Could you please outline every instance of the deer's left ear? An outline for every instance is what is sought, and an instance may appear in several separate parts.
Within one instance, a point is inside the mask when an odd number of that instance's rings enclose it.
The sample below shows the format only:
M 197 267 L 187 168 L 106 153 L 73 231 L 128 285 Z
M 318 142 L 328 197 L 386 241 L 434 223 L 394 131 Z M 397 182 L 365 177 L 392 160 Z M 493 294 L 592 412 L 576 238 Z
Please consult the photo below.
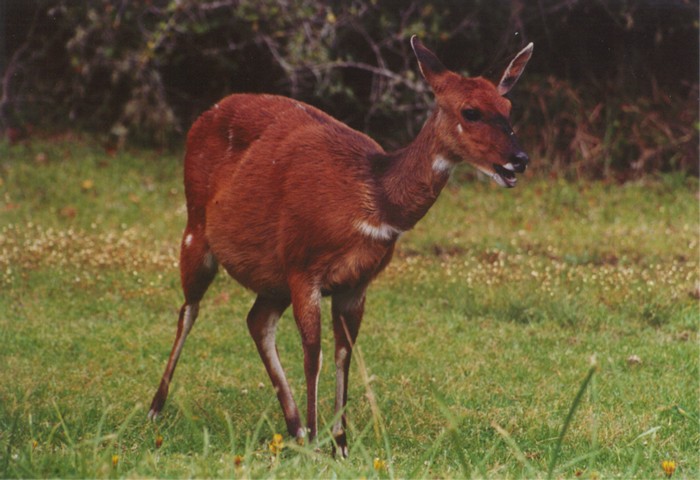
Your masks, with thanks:
M 416 35 L 411 36 L 411 45 L 416 56 L 421 73 L 435 92 L 436 86 L 436 79 L 442 74 L 448 71 L 446 67 L 442 63 L 433 52 L 426 48 Z
M 504 95 L 510 91 L 520 77 L 532 55 L 534 44 L 531 42 L 515 56 L 505 71 L 497 87 L 497 90 L 500 95 Z

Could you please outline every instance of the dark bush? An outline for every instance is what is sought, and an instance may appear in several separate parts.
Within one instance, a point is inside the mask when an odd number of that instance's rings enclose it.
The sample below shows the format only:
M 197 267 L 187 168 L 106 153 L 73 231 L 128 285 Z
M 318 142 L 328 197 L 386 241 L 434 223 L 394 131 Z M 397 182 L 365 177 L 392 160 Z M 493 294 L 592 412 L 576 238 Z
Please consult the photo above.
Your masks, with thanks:
M 649 172 L 677 170 L 698 174 L 698 6 L 696 2 L 637 0 L 598 2 L 573 0 L 509 1 L 391 1 L 363 0 L 322 2 L 318 0 L 94 0 L 86 3 L 67 0 L 11 0 L 0 5 L 1 28 L 0 65 L 3 69 L 0 126 L 13 140 L 28 135 L 32 124 L 43 130 L 77 128 L 107 136 L 119 145 L 130 139 L 158 144 L 178 141 L 196 116 L 226 94 L 243 91 L 281 93 L 312 103 L 378 139 L 388 149 L 403 144 L 418 131 L 430 107 L 432 98 L 416 69 L 407 39 L 413 34 L 419 34 L 451 68 L 470 75 L 498 76 L 512 54 L 529 41 L 535 41 L 535 55 L 514 95 L 516 123 L 539 168 L 558 175 L 628 179 Z

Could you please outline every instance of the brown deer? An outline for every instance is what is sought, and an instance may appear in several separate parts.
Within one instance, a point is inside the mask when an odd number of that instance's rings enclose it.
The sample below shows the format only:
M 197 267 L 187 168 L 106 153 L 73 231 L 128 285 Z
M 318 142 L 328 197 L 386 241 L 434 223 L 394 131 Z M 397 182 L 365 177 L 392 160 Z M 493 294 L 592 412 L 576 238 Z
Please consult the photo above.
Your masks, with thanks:
M 525 170 L 528 160 L 509 123 L 510 101 L 504 97 L 519 78 L 532 53 L 532 43 L 514 57 L 497 86 L 483 78 L 465 78 L 446 69 L 437 57 L 414 36 L 410 41 L 422 74 L 434 93 L 437 106 L 414 141 L 406 147 L 388 154 L 372 139 L 311 106 L 289 98 L 269 95 L 235 94 L 227 97 L 199 117 L 188 133 L 184 171 L 188 218 L 181 245 L 180 268 L 185 301 L 180 311 L 176 337 L 163 377 L 151 404 L 149 418 L 155 419 L 163 407 L 174 371 L 186 339 L 198 316 L 199 304 L 221 264 L 232 277 L 258 295 L 247 317 L 247 324 L 280 401 L 289 434 L 299 439 L 317 435 L 317 384 L 322 360 L 320 306 L 322 296 L 331 296 L 335 344 L 336 388 L 335 411 L 338 419 L 331 429 L 336 446 L 343 457 L 348 456 L 345 413 L 350 359 L 363 315 L 367 285 L 389 264 L 398 236 L 412 228 L 426 213 L 443 189 L 454 166 L 465 161 L 493 178 L 501 186 L 514 187 L 517 173 Z M 280 361 L 275 340 L 277 321 L 291 303 L 302 341 L 307 400 L 305 429 Z

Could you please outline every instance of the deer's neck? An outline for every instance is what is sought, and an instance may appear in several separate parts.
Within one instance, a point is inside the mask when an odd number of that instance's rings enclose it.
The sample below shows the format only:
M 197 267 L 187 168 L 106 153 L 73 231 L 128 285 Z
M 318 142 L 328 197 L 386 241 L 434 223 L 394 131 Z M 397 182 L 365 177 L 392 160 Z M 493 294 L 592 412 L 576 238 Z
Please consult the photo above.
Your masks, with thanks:
M 439 109 L 435 109 L 416 138 L 408 146 L 388 154 L 376 163 L 378 182 L 380 187 L 381 205 L 380 209 L 384 222 L 401 231 L 409 230 L 423 217 L 434 203 L 447 181 L 455 163 L 448 151 L 440 142 L 437 134 L 440 121 Z

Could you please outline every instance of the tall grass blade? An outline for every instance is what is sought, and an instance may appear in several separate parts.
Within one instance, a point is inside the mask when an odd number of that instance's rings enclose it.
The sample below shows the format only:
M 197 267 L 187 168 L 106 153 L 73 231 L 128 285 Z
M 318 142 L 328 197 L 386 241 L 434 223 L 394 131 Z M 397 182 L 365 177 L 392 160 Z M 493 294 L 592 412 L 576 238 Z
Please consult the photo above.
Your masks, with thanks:
M 567 432 L 576 411 L 582 400 L 584 394 L 598 366 L 593 365 L 590 369 L 579 390 L 571 406 L 557 440 L 550 463 L 548 468 L 547 479 L 551 479 L 560 454 L 563 439 Z
M 374 430 L 376 439 L 378 442 L 381 440 L 382 420 L 378 406 L 376 401 L 376 397 L 370 385 L 371 381 L 364 360 L 360 347 L 357 344 L 354 348 L 354 354 L 361 377 L 366 390 L 366 396 L 369 402 L 372 415 Z
M 387 471 L 390 479 L 396 478 L 393 465 L 392 458 L 393 458 L 391 445 L 387 431 L 382 421 L 382 434 L 384 442 L 384 446 L 386 454 L 387 459 L 386 463 L 387 467 Z
M 103 440 L 103 436 L 102 432 L 106 418 L 110 409 L 109 407 L 105 407 L 102 414 L 100 419 L 97 425 L 95 438 L 92 440 L 93 448 L 92 455 L 93 453 L 93 461 L 96 462 L 99 456 L 100 445 Z
M 1 471 L 7 472 L 12 454 L 13 441 L 18 430 L 17 426 L 19 421 L 19 413 L 13 416 L 11 429 L 10 427 L 9 431 L 10 431 L 6 448 L 3 470 Z M 0 439 L 5 436 L 1 435 Z
M 66 423 L 55 401 L 52 401 L 55 410 L 59 420 L 59 423 L 63 431 L 67 441 L 70 446 L 74 448 L 74 442 L 71 436 Z
M 492 446 L 489 450 L 481 459 L 481 461 L 477 462 L 475 466 L 482 478 L 488 478 L 488 473 L 486 467 L 487 462 L 491 459 L 495 453 L 499 445 L 498 442 L 494 442 Z
M 647 436 L 655 434 L 655 433 L 663 427 L 659 426 L 656 426 L 651 428 L 640 434 L 631 441 L 628 445 L 629 446 L 633 445 L 635 443 L 639 440 Z
M 640 441 L 639 444 L 636 448 L 634 456 L 630 465 L 625 475 L 627 478 L 631 478 L 635 476 L 638 469 L 644 448 L 643 444 Z M 650 436 L 654 436 L 662 427 L 660 426 L 656 426 L 651 428 L 640 434 L 636 437 L 630 442 L 629 441 L 628 447 L 632 446 L 640 440 L 646 437 Z
M 361 349 L 355 344 L 354 351 L 357 365 L 366 390 L 366 396 L 369 402 L 372 415 L 375 436 L 378 443 L 382 442 L 384 446 L 386 458 L 386 466 L 388 475 L 391 479 L 395 478 L 394 468 L 393 470 L 391 447 L 388 434 L 373 390 L 371 387 L 371 382 Z
M 408 474 L 407 478 L 428 478 L 431 467 L 435 464 L 435 458 L 439 451 L 443 443 L 444 439 L 449 432 L 450 431 L 445 430 L 437 437 L 431 446 L 416 465 L 416 467 Z M 419 475 L 418 471 L 422 469 L 422 473 Z
M 126 430 L 128 426 L 131 421 L 139 411 L 143 408 L 142 404 L 136 404 L 131 411 L 126 417 L 120 426 L 116 433 L 117 439 L 121 439 L 123 437 Z
M 295 442 L 290 442 L 284 447 L 299 454 L 299 456 L 310 460 L 317 470 L 321 470 L 320 466 L 334 473 L 333 477 L 344 478 L 353 478 L 353 470 L 350 469 L 346 462 L 338 460 L 329 455 L 319 447 L 330 444 L 330 438 L 317 445 L 312 444 L 300 445 Z
M 440 395 L 436 391 L 434 395 L 439 408 L 442 414 L 446 419 L 448 423 L 448 433 L 452 441 L 464 478 L 467 478 L 471 476 L 471 470 L 468 462 L 465 456 L 458 433 L 460 422 L 448 409 Z
M 638 468 L 639 470 L 640 459 L 642 455 L 643 451 L 643 447 L 639 446 L 635 451 L 634 456 L 626 473 L 625 474 L 625 478 L 634 478 L 636 475 Z
M 591 442 L 590 453 L 592 453 L 590 463 L 594 464 L 596 460 L 595 459 L 598 454 L 601 450 L 599 447 L 599 419 L 597 409 L 593 409 L 591 413 Z M 590 399 L 591 405 L 598 405 L 598 399 L 597 376 L 592 376 L 590 386 Z
M 537 476 L 535 470 L 527 459 L 526 455 L 524 454 L 515 441 L 505 429 L 504 429 L 494 421 L 490 424 L 504 440 L 513 452 L 516 457 L 523 465 L 527 471 L 527 478 L 534 478 Z
M 360 457 L 362 458 L 361 463 L 367 465 L 373 464 L 372 463 L 373 456 L 369 446 L 365 445 L 365 440 L 370 435 L 370 431 L 373 430 L 373 422 L 368 422 L 360 431 L 352 421 L 351 417 L 348 421 L 348 430 L 354 434 L 352 436 L 353 440 L 350 446 L 350 456 L 354 459 Z
M 577 464 L 582 461 L 594 458 L 601 453 L 601 449 L 596 449 L 575 458 L 561 465 L 560 468 L 561 470 L 565 470 L 576 465 Z
M 224 416 L 226 421 L 226 425 L 229 438 L 229 446 L 230 452 L 233 456 L 236 452 L 236 437 L 234 431 L 232 420 L 230 415 L 228 412 L 224 412 Z
M 672 407 L 672 411 L 673 411 L 680 416 L 693 422 L 697 424 L 698 427 L 700 427 L 700 418 L 691 414 L 684 408 L 679 405 L 675 405 Z
M 208 428 L 204 425 L 202 434 L 203 440 L 202 456 L 207 457 L 209 453 L 210 445 L 210 436 Z

